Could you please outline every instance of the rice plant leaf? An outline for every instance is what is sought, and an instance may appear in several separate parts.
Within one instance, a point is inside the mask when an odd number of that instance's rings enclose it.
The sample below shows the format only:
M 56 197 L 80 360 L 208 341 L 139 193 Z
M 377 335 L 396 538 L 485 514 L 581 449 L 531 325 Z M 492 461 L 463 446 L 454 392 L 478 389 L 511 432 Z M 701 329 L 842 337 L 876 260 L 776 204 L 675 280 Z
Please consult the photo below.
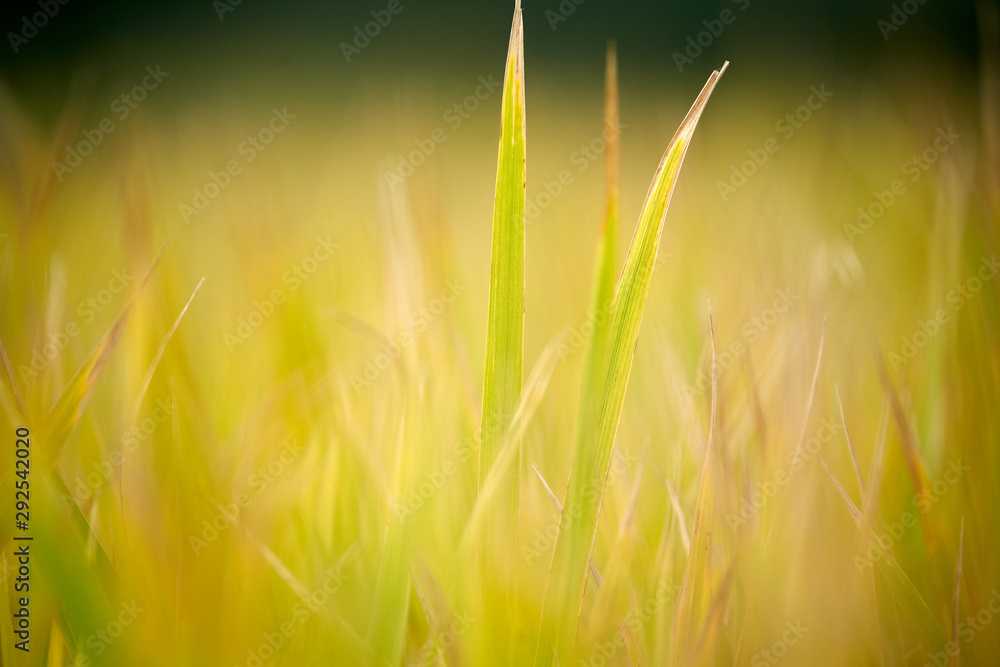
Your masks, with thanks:
M 554 337 L 545 347 L 536 361 L 525 383 L 525 388 L 500 448 L 491 472 L 482 483 L 474 505 L 471 509 L 461 541 L 461 551 L 469 548 L 471 539 L 488 530 L 488 514 L 498 501 L 500 491 L 513 464 L 518 455 L 518 444 L 546 392 L 550 380 L 560 358 L 557 352 L 562 337 Z
M 930 483 L 928 475 L 917 445 L 915 436 L 908 422 L 898 393 L 889 376 L 882 353 L 876 344 L 874 352 L 877 372 L 889 399 L 893 417 L 898 429 L 905 459 L 914 489 L 915 495 L 922 495 L 926 486 Z M 933 556 L 936 550 L 934 532 L 930 523 L 929 513 L 921 512 L 920 517 L 923 530 L 923 536 L 929 552 Z
M 95 627 L 106 627 L 113 619 L 117 595 L 122 589 L 116 575 L 98 549 L 96 564 L 87 553 L 87 543 L 92 537 L 91 530 L 75 508 L 69 511 L 63 510 L 61 498 L 65 488 L 57 473 L 32 477 L 32 499 L 39 498 L 33 504 L 33 533 L 32 552 L 38 579 L 44 581 L 53 594 L 64 628 L 69 636 L 84 638 Z M 104 664 L 118 664 L 123 659 L 118 646 L 109 646 L 111 653 L 106 656 Z
M 521 392 L 523 348 L 525 157 L 524 95 L 523 86 L 523 40 L 521 10 L 518 1 L 511 34 L 503 94 L 501 130 L 494 207 L 489 313 L 484 381 L 482 425 L 483 429 L 479 473 L 480 485 L 485 480 L 494 461 L 511 416 L 516 408 Z
M 863 517 L 860 511 L 854 503 L 850 496 L 835 475 L 830 469 L 823 457 L 819 454 L 818 458 L 824 470 L 833 483 L 835 488 L 842 499 L 856 525 L 860 525 L 863 521 Z
M 43 446 L 40 450 L 39 462 L 44 470 L 48 470 L 56 461 L 63 445 L 80 418 L 91 390 L 109 360 L 123 333 L 138 297 L 150 278 L 162 255 L 163 246 L 142 279 L 131 299 L 106 333 L 91 356 L 79 369 L 47 416 L 43 431 L 45 435 L 41 440 Z
M 816 388 L 823 356 L 827 318 L 824 316 L 818 348 L 817 357 L 809 393 L 807 398 L 805 415 L 795 451 L 795 456 L 799 457 L 801 453 L 802 447 L 805 441 L 814 402 Z
M 716 645 L 719 629 L 722 624 L 723 615 L 728 605 L 737 564 L 735 558 L 723 576 L 709 608 L 699 638 L 695 652 L 697 657 L 697 664 L 709 664 L 712 660 L 711 652 Z
M 944 646 L 948 640 L 948 635 L 913 582 L 892 555 L 887 553 L 876 560 L 876 567 L 888 585 L 893 595 L 899 602 L 899 607 L 903 609 L 906 616 L 919 631 L 922 644 L 927 647 L 935 647 Z
M 664 478 L 664 482 L 667 488 L 673 510 L 678 522 L 678 528 L 680 536 L 685 552 L 690 551 L 690 535 L 688 531 L 685 517 L 678 497 L 672 485 L 668 479 Z
M 404 522 L 394 517 L 389 524 L 381 554 L 376 578 L 374 603 L 366 641 L 373 651 L 369 665 L 398 665 L 404 650 L 407 619 L 409 614 L 411 591 L 412 522 Z M 405 414 L 399 421 L 396 440 L 396 453 L 393 459 L 396 463 L 392 486 L 395 498 L 406 485 L 403 475 L 407 472 L 403 465 L 402 446 L 407 441 L 406 434 L 407 419 Z
M 619 162 L 619 117 L 616 49 L 614 43 L 609 43 L 607 50 L 604 113 L 605 136 L 608 136 L 605 158 L 606 201 L 604 218 L 596 255 L 591 307 L 594 330 L 587 342 L 582 378 L 582 387 L 599 386 L 602 372 L 611 304 L 614 292 L 617 229 L 619 218 L 618 187 L 620 167 Z M 582 400 L 579 408 L 578 429 L 589 429 L 598 412 L 593 402 L 601 398 L 594 392 L 581 392 L 581 399 L 590 400 L 592 404 L 584 404 Z
M 862 505 L 864 504 L 864 490 L 865 492 L 863 477 L 857 457 L 844 412 L 843 405 L 838 387 L 835 384 L 835 392 L 837 397 L 842 423 L 844 427 L 845 436 L 858 484 Z
M 694 519 L 692 539 L 680 592 L 673 636 L 670 647 L 670 665 L 682 664 L 695 648 L 692 641 L 696 634 L 695 620 L 701 616 L 703 602 L 708 597 L 708 559 L 711 542 L 711 528 L 714 509 L 714 497 L 715 493 L 713 468 L 717 402 L 717 369 L 714 330 L 710 313 L 709 317 L 711 340 L 712 364 L 712 394 L 708 443 L 699 486 L 699 494 Z
M 903 569 L 891 554 L 885 553 L 875 559 L 875 567 L 888 586 L 894 598 L 899 601 L 907 616 L 920 632 L 924 646 L 942 646 L 947 640 L 947 635 L 925 600 Z M 859 547 L 873 538 L 877 539 L 875 532 L 872 528 L 882 480 L 891 399 L 888 395 L 884 397 L 875 454 L 872 462 L 864 504 L 861 509 L 861 519 L 858 532 Z M 849 498 L 846 493 L 842 497 L 848 502 Z M 855 558 L 855 564 L 865 562 Z
M 482 431 L 478 479 L 481 492 L 499 454 L 510 423 L 520 401 L 523 364 L 525 215 L 525 119 L 523 29 L 520 0 L 517 0 L 511 30 L 504 83 L 493 217 L 490 292 L 482 412 Z M 513 577 L 516 560 L 518 495 L 520 464 L 520 442 L 514 444 L 514 458 L 498 489 L 499 501 L 493 508 L 495 515 L 483 535 L 482 551 L 483 565 L 489 559 L 497 558 L 489 567 L 496 580 L 485 593 L 487 607 L 496 623 L 489 630 L 489 652 L 497 664 L 504 664 L 512 642 L 515 613 Z
M 656 172 L 646 197 L 625 265 L 613 297 L 606 350 L 602 355 L 600 381 L 580 389 L 589 396 L 581 399 L 581 405 L 597 405 L 596 428 L 580 429 L 567 497 L 558 532 L 544 598 L 535 658 L 535 665 L 551 665 L 554 660 L 567 660 L 575 634 L 575 624 L 566 622 L 567 618 L 578 618 L 585 590 L 587 566 L 593 546 L 607 474 L 646 299 L 648 294 L 666 212 L 684 156 L 704 107 L 726 65 L 713 73 L 670 142 Z
M 196 286 L 193 292 L 163 339 L 148 369 L 136 398 L 133 409 L 133 420 L 138 421 L 140 407 L 143 399 L 160 361 L 169 343 L 183 318 L 205 280 L 204 276 Z

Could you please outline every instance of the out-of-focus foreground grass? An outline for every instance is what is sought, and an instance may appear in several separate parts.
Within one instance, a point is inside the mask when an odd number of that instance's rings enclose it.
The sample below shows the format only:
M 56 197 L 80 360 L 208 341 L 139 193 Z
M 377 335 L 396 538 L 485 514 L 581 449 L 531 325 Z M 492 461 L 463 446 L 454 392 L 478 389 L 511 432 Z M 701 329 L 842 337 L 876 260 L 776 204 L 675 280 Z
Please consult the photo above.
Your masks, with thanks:
M 223 90 L 159 109 L 155 92 L 68 173 L 52 169 L 109 113 L 100 98 L 77 96 L 43 122 L 4 92 L 0 202 L 0 333 L 12 373 L 3 388 L 4 544 L 10 546 L 14 428 L 32 429 L 33 635 L 29 658 L 10 648 L 8 607 L 1 610 L 4 664 L 282 665 L 369 664 L 386 572 L 409 571 L 408 595 L 390 612 L 404 635 L 399 664 L 489 664 L 490 617 L 483 613 L 466 533 L 477 490 L 478 446 L 501 75 L 494 85 L 447 78 L 391 96 L 371 92 L 344 103 L 270 100 L 265 84 L 239 104 Z M 816 79 L 812 87 L 741 80 L 736 62 L 700 121 L 668 215 L 604 495 L 589 584 L 577 625 L 575 664 L 661 664 L 669 652 L 705 456 L 711 397 L 710 301 L 717 354 L 715 509 L 690 658 L 713 664 L 945 665 L 953 639 L 965 664 L 991 664 L 1000 654 L 1000 381 L 997 238 L 1000 111 L 996 78 L 886 67 L 864 83 Z M 521 454 L 518 559 L 514 580 L 495 583 L 516 593 L 516 665 L 532 659 L 559 514 L 540 477 L 562 498 L 571 469 L 583 346 L 594 320 L 587 312 L 593 254 L 603 212 L 601 72 L 534 76 L 528 61 L 525 378 L 548 345 L 557 356 L 544 390 L 533 397 Z M 626 248 L 652 173 L 698 84 L 666 86 L 631 73 L 622 58 L 621 246 Z M 50 433 L 53 407 L 129 302 L 128 320 L 63 445 Z M 5 545 L 4 588 L 11 596 L 16 567 Z M 203 277 L 204 281 L 171 337 L 168 333 Z

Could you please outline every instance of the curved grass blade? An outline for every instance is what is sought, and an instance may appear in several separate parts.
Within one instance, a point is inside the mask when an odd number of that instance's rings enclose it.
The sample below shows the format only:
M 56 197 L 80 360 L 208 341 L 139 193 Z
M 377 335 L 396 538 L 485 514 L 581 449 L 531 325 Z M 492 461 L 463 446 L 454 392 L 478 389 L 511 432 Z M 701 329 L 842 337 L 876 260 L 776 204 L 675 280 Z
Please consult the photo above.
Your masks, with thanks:
M 612 300 L 606 351 L 602 355 L 600 381 L 583 386 L 581 404 L 599 406 L 592 427 L 577 433 L 578 442 L 565 507 L 571 511 L 562 514 L 544 599 L 535 659 L 535 665 L 551 665 L 554 659 L 567 660 L 576 628 L 565 622 L 567 618 L 578 617 L 585 589 L 587 567 L 594 542 L 606 478 L 646 299 L 650 286 L 666 212 L 684 156 L 704 107 L 727 63 L 710 77 L 668 146 L 648 191 L 625 265 Z
M 205 277 L 202 277 L 193 292 L 163 339 L 148 369 L 136 398 L 133 409 L 133 420 L 138 421 L 140 407 L 143 399 L 164 352 L 197 293 L 205 281 Z
M 834 385 L 841 417 L 845 432 L 845 436 L 858 484 L 861 501 L 863 506 L 864 500 L 864 490 L 865 492 L 863 477 L 857 457 L 856 453 L 844 413 L 843 405 L 838 387 Z
M 64 443 L 81 416 L 90 392 L 100 374 L 103 370 L 122 335 L 137 299 L 150 278 L 162 255 L 162 247 L 145 275 L 140 282 L 132 298 L 103 337 L 90 359 L 78 370 L 60 398 L 50 411 L 43 429 L 45 436 L 42 440 L 43 446 L 40 453 L 40 464 L 45 471 L 55 462 Z

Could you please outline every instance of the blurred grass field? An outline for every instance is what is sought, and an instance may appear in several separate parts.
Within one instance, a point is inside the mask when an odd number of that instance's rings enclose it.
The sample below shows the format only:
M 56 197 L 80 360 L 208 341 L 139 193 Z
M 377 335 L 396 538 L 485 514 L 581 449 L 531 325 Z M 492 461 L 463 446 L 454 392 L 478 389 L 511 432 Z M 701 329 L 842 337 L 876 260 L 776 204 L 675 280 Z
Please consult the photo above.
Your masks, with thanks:
M 126 119 L 110 114 L 107 101 L 136 82 L 80 86 L 43 113 L 1 88 L 0 337 L 9 365 L 0 394 L 3 422 L 5 604 L 0 612 L 3 665 L 364 665 L 389 652 L 392 665 L 496 665 L 490 600 L 465 544 L 477 493 L 500 94 L 475 77 L 445 76 L 332 96 L 268 78 L 243 85 L 238 99 L 225 90 L 178 96 L 168 75 Z M 1000 379 L 997 238 L 1000 203 L 1000 89 L 993 42 L 979 73 L 952 74 L 946 58 L 873 69 L 868 80 L 796 76 L 748 81 L 734 61 L 699 122 L 667 216 L 604 493 L 589 579 L 581 610 L 559 620 L 577 631 L 567 665 L 665 665 L 672 643 L 708 444 L 712 390 L 711 312 L 716 358 L 714 496 L 707 555 L 684 660 L 693 664 L 990 665 L 1000 657 Z M 559 514 L 545 484 L 562 500 L 572 468 L 584 348 L 596 316 L 588 312 L 593 260 L 604 209 L 603 71 L 534 70 L 526 63 L 527 166 L 523 376 L 537 378 L 519 451 L 516 565 L 509 580 L 487 583 L 516 598 L 512 665 L 532 662 Z M 627 44 L 620 47 L 621 165 L 617 275 L 658 160 L 699 89 L 698 76 L 661 82 L 629 69 Z M 13 440 L 19 425 L 32 431 L 32 653 L 13 650 Z M 108 116 L 116 127 L 67 174 L 52 167 Z M 70 383 L 103 341 L 112 343 L 91 382 Z M 52 427 L 68 386 L 84 407 L 65 417 L 66 437 Z

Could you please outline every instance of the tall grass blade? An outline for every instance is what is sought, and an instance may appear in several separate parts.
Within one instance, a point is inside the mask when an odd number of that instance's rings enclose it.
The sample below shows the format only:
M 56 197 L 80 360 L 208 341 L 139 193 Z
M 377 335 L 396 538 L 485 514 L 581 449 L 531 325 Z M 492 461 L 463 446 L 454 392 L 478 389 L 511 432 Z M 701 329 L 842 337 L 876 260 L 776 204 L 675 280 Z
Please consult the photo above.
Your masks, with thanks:
M 605 173 L 606 193 L 605 212 L 595 260 L 594 282 L 592 290 L 591 308 L 594 330 L 587 343 L 582 378 L 582 386 L 588 387 L 600 385 L 614 287 L 617 233 L 619 217 L 619 197 L 618 186 L 620 170 L 619 121 L 616 46 L 611 42 L 607 46 L 606 83 L 604 110 L 604 135 L 608 137 L 605 155 Z M 582 430 L 591 427 L 599 407 L 593 403 L 601 398 L 595 392 L 581 392 L 578 420 L 578 428 Z M 591 404 L 584 404 L 583 399 L 590 400 Z
M 817 357 L 809 393 L 806 404 L 806 411 L 795 452 L 795 456 L 799 457 L 804 442 L 809 424 L 815 397 L 815 392 L 822 361 L 825 338 L 825 334 L 827 318 L 824 316 L 820 339 L 818 348 Z
M 832 482 L 838 493 L 844 502 L 856 525 L 860 526 L 863 521 L 863 517 L 860 510 L 857 507 L 846 490 L 829 467 L 823 457 L 819 454 L 818 458 L 824 470 Z
M 851 438 L 849 429 L 844 412 L 841 396 L 839 391 L 839 387 L 835 386 L 835 392 L 837 397 L 842 423 L 844 427 L 845 436 L 855 472 L 861 496 L 862 505 L 864 501 L 864 486 L 863 477 L 857 457 L 853 442 Z
M 539 356 L 525 383 L 525 388 L 500 447 L 494 465 L 489 474 L 482 482 L 475 503 L 471 509 L 461 541 L 461 550 L 467 549 L 474 538 L 488 530 L 487 519 L 492 508 L 499 501 L 499 493 L 504 484 L 514 462 L 519 456 L 517 446 L 546 392 L 549 381 L 560 359 L 557 350 L 562 338 L 556 337 L 551 340 Z
M 524 306 L 525 164 L 525 120 L 523 27 L 520 0 L 517 0 L 512 24 L 504 83 L 494 206 L 489 308 L 482 411 L 482 434 L 479 467 L 479 484 L 481 490 L 498 455 L 510 422 L 519 403 L 522 384 Z M 516 602 L 513 594 L 517 543 L 518 494 L 520 465 L 520 443 L 515 443 L 514 461 L 505 473 L 499 488 L 500 500 L 494 507 L 495 519 L 483 534 L 482 553 L 483 563 L 494 576 L 486 576 L 485 603 L 494 622 L 486 632 L 490 636 L 489 651 L 496 664 L 505 664 L 507 652 L 511 646 Z M 487 566 L 487 558 L 497 560 Z
M 580 404 L 598 406 L 593 428 L 582 429 L 577 433 L 578 444 L 545 592 L 535 657 L 535 665 L 551 665 L 554 659 L 566 660 L 575 634 L 575 624 L 566 623 L 567 618 L 578 618 L 585 588 L 587 565 L 593 547 L 606 478 L 646 299 L 650 286 L 665 216 L 681 164 L 707 100 L 728 63 L 712 74 L 666 149 L 646 197 L 625 265 L 612 300 L 606 352 L 602 356 L 600 380 L 581 389 L 586 395 Z M 570 518 L 578 509 L 580 518 Z

